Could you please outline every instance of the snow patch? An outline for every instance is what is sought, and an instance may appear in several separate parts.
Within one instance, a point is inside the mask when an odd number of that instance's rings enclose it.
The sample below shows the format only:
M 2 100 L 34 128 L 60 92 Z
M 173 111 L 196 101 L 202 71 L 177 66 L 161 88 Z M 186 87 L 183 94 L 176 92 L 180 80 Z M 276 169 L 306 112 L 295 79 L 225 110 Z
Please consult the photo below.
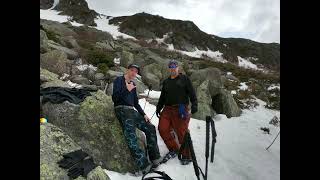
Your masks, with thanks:
M 82 88 L 82 85 L 75 83 L 74 83 L 69 80 L 66 82 L 66 83 L 72 87 L 75 88 Z
M 239 88 L 239 89 L 244 91 L 248 89 L 248 87 L 245 82 L 241 82 Z
M 55 21 L 62 23 L 65 22 L 69 22 L 74 26 L 82 26 L 84 25 L 76 22 L 69 21 L 72 19 L 70 16 L 64 15 L 59 15 L 60 12 L 55 10 L 50 9 L 46 10 L 44 10 L 40 9 L 40 19 L 43 19 Z
M 63 80 L 70 76 L 71 75 L 65 73 L 58 79 Z
M 237 91 L 236 90 L 232 90 L 231 93 L 231 94 L 235 95 L 233 94 L 237 94 Z
M 232 75 L 232 72 L 227 72 L 227 75 Z
M 269 91 L 275 89 L 279 89 L 280 91 L 280 85 L 275 85 L 273 84 L 266 89 Z
M 101 14 L 100 17 L 99 17 L 95 19 L 95 23 L 97 24 L 97 27 L 93 27 L 93 28 L 110 33 L 113 37 L 115 39 L 119 39 L 117 38 L 122 37 L 127 39 L 131 39 L 138 40 L 132 36 L 122 33 L 119 30 L 119 26 L 109 24 L 109 20 L 113 19 L 112 18 L 108 19 L 107 16 Z
M 250 58 L 246 59 L 239 56 L 237 56 L 238 58 L 238 63 L 240 67 L 243 67 L 247 69 L 263 70 L 263 69 L 256 67 L 258 66 L 254 64 L 247 59 L 251 59 Z
M 209 49 L 206 50 L 208 51 L 201 50 L 200 51 L 197 47 L 196 50 L 191 52 L 187 51 L 178 50 L 174 50 L 176 51 L 191 57 L 200 58 L 203 56 L 207 56 L 214 59 L 219 62 L 225 63 L 229 62 L 222 57 L 222 53 L 218 51 L 213 51 Z
M 90 69 L 95 70 L 93 71 L 97 71 L 97 67 L 94 66 L 90 64 L 84 64 L 76 66 L 80 71 L 84 71 L 89 68 Z
M 114 58 L 114 63 L 119 65 L 120 63 L 120 58 Z

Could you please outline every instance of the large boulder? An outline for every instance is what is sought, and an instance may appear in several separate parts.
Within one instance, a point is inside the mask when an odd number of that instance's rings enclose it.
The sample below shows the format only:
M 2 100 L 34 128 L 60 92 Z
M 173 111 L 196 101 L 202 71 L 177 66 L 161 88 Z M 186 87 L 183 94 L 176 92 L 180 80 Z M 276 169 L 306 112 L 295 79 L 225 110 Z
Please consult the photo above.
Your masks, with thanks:
M 125 51 L 123 51 L 121 52 L 120 65 L 124 67 L 128 67 L 128 65 L 134 63 L 134 57 L 132 53 Z
M 193 118 L 205 120 L 206 116 L 214 116 L 215 114 L 214 110 L 211 108 L 212 100 L 209 90 L 209 80 L 205 80 L 201 85 L 196 88 L 196 94 L 198 101 L 198 112 L 192 115 Z
M 40 68 L 40 81 L 43 82 L 47 82 L 57 80 L 59 80 L 59 75 L 58 75 L 47 70 L 42 68 Z
M 40 124 L 40 180 L 55 179 L 67 180 L 72 179 L 67 176 L 67 170 L 60 168 L 57 163 L 59 161 L 63 158 L 63 154 L 71 152 L 82 148 L 74 142 L 70 137 L 64 133 L 61 129 L 50 123 Z M 98 166 L 90 172 L 86 178 L 79 176 L 76 180 L 108 180 L 110 179 L 105 172 L 100 166 Z
M 46 31 L 40 30 L 40 53 L 44 53 L 48 51 L 49 47 L 48 46 L 48 38 L 45 32 Z
M 55 80 L 47 82 L 46 82 L 42 84 L 41 85 L 42 88 L 55 87 L 61 87 L 70 88 L 73 86 L 70 86 L 67 82 L 57 79 L 59 80 Z
M 67 56 L 63 51 L 58 50 L 54 50 L 40 55 L 40 67 L 41 67 L 59 75 L 63 75 L 64 73 L 68 73 L 69 69 L 68 67 L 70 62 L 68 61 Z
M 43 112 L 48 121 L 63 129 L 75 142 L 80 145 L 82 149 L 92 155 L 96 163 L 102 167 L 113 171 L 122 172 L 134 172 L 137 168 L 134 162 L 127 145 L 119 122 L 115 116 L 113 107 L 113 103 L 110 96 L 107 96 L 104 92 L 100 90 L 88 97 L 79 105 L 71 105 L 66 102 L 62 104 L 55 104 L 47 103 L 43 105 Z M 144 137 L 142 134 L 138 133 L 139 140 Z M 142 145 L 143 140 L 141 140 L 139 145 Z
M 83 85 L 90 85 L 90 81 L 86 78 L 81 76 L 82 75 L 79 75 L 71 77 L 71 81 L 78 84 Z
M 49 123 L 44 124 L 40 125 L 40 180 L 53 179 L 59 179 L 68 180 L 67 171 L 63 169 L 58 166 L 57 162 L 62 159 L 62 155 L 76 150 L 81 149 L 82 148 L 78 145 L 67 135 L 59 128 Z
M 219 94 L 218 94 L 213 97 L 212 98 L 212 106 L 215 111 L 220 114 L 225 114 L 228 118 L 240 116 L 241 112 L 241 110 L 238 106 L 231 93 L 228 91 L 224 89 L 222 89 Z
M 160 82 L 163 77 L 161 69 L 164 68 L 158 64 L 154 63 L 151 64 L 147 65 L 142 69 L 142 78 L 145 83 L 146 81 L 146 84 L 151 84 L 154 90 L 160 90 Z
M 241 111 L 230 92 L 224 89 L 223 83 L 220 70 L 216 68 L 208 68 L 195 71 L 191 71 L 192 73 L 190 79 L 196 92 L 198 100 L 198 112 L 193 115 L 195 117 L 199 119 L 205 120 L 205 117 L 209 115 L 213 116 L 216 113 L 225 114 L 228 118 L 241 115 Z
M 66 53 L 68 59 L 75 59 L 79 57 L 79 54 L 75 51 L 71 49 L 64 47 L 59 44 L 54 42 L 54 41 L 49 40 L 48 42 L 48 46 L 53 49 L 62 51 L 62 52 Z

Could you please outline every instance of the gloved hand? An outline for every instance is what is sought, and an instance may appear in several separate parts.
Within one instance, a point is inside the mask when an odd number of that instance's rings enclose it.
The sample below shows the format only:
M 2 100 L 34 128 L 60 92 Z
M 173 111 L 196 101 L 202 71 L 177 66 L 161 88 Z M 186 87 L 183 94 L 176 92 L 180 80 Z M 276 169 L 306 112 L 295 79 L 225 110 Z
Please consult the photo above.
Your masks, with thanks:
M 192 105 L 191 108 L 191 113 L 193 114 L 197 112 L 198 110 L 198 109 L 197 105 Z

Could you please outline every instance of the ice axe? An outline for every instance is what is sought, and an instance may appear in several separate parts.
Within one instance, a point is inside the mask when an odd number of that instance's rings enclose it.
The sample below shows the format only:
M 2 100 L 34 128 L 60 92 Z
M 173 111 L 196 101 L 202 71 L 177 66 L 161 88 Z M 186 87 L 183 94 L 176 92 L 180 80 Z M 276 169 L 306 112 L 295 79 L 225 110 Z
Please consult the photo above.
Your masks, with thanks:
M 147 99 L 149 96 L 149 94 L 152 89 L 152 84 L 149 84 L 148 87 L 148 91 L 146 99 L 143 110 L 145 110 L 146 105 L 147 101 Z

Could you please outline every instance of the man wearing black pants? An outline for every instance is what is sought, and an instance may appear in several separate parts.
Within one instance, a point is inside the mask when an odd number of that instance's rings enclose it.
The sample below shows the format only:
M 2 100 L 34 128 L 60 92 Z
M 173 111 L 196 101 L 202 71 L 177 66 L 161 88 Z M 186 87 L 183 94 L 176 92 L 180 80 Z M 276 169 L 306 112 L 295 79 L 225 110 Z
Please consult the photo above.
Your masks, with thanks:
M 131 153 L 134 158 L 137 165 L 143 174 L 148 172 L 154 166 L 158 166 L 161 160 L 159 150 L 157 143 L 157 139 L 155 126 L 150 123 L 150 119 L 145 113 L 142 109 L 138 102 L 138 100 L 135 83 L 132 81 L 136 76 L 139 72 L 140 68 L 136 65 L 132 64 L 128 66 L 128 70 L 124 76 L 120 76 L 115 79 L 113 83 L 113 92 L 112 99 L 114 103 L 115 111 L 116 116 L 120 122 L 129 148 Z M 144 152 L 139 147 L 136 134 L 136 128 L 137 128 L 144 132 L 146 136 L 147 142 L 147 149 L 151 163 L 150 164 Z

